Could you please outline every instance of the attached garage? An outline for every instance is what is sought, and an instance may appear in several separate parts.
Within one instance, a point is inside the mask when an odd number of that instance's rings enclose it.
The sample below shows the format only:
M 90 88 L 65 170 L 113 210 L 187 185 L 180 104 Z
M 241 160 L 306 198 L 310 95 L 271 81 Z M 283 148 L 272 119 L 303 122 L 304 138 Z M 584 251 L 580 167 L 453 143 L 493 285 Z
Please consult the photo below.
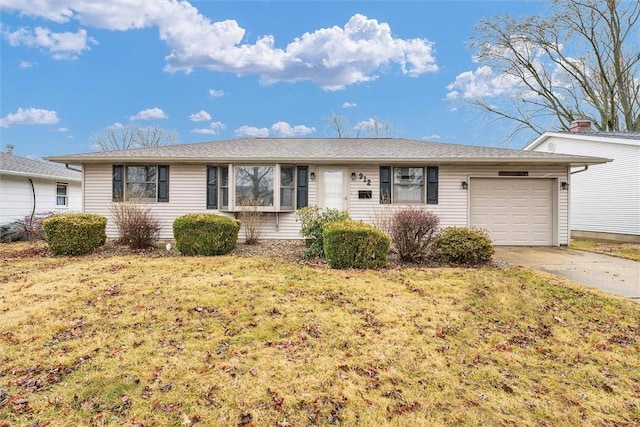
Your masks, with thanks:
M 469 187 L 470 195 L 470 225 L 487 230 L 496 245 L 539 246 L 550 246 L 557 244 L 554 240 L 554 197 L 555 179 L 533 178 L 471 178 Z

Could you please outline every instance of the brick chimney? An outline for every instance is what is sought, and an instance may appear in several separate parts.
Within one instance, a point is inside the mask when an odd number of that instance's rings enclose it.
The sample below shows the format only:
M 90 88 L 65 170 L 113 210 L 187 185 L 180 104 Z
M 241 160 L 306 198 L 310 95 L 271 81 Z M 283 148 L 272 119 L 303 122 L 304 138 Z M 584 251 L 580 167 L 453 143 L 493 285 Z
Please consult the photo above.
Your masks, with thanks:
M 570 124 L 569 128 L 570 132 L 587 132 L 591 131 L 591 121 L 587 119 L 578 119 L 580 120 L 575 120 Z
M 12 154 L 13 152 L 13 148 L 14 150 L 15 146 L 11 144 L 7 144 L 6 146 L 7 150 L 7 154 Z

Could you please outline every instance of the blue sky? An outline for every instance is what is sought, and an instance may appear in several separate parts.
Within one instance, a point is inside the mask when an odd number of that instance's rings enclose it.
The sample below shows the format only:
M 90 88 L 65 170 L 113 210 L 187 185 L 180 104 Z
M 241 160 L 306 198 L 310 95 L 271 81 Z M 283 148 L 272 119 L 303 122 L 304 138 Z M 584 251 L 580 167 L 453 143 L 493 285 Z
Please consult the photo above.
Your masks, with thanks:
M 505 13 L 520 16 L 544 13 L 546 2 L 532 1 L 261 1 L 174 1 L 0 0 L 1 24 L 0 150 L 13 143 L 17 155 L 35 157 L 93 151 L 92 135 L 103 133 L 107 127 L 154 125 L 177 133 L 180 144 L 250 136 L 291 137 L 329 137 L 337 135 L 327 120 L 335 115 L 347 118 L 349 135 L 363 134 L 372 119 L 391 125 L 392 136 L 464 144 L 505 146 L 509 126 L 492 123 L 451 100 L 467 93 L 505 90 L 490 72 L 482 72 L 466 44 L 479 18 Z M 518 148 L 528 142 L 527 136 L 511 144 Z

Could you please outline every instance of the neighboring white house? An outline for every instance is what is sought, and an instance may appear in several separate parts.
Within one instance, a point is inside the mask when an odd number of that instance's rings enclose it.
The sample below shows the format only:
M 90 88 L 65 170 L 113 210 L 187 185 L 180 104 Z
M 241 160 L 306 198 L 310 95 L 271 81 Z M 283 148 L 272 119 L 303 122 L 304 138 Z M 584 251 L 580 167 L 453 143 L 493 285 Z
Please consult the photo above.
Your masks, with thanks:
M 429 142 L 396 138 L 248 138 L 128 150 L 54 156 L 47 159 L 56 162 L 83 166 L 83 211 L 111 217 L 111 205 L 133 199 L 150 207 L 161 223 L 160 238 L 173 238 L 172 224 L 176 217 L 190 212 L 211 212 L 236 216 L 247 200 L 257 201 L 258 209 L 269 214 L 269 222 L 264 226 L 262 237 L 266 239 L 301 239 L 300 225 L 295 216 L 296 209 L 309 205 L 349 210 L 350 218 L 376 224 L 376 219 L 406 206 L 420 206 L 440 216 L 441 226 L 474 226 L 486 229 L 497 245 L 568 245 L 568 193 L 564 188 L 571 168 L 602 163 L 608 159 L 477 146 Z M 113 221 L 108 221 L 107 232 L 108 237 L 117 236 Z
M 590 238 L 625 241 L 640 243 L 640 132 L 602 132 L 590 131 L 590 123 L 586 121 L 574 122 L 571 132 L 547 132 L 528 145 L 525 150 L 540 152 L 602 157 L 613 159 L 610 163 L 589 166 L 588 168 L 573 168 L 568 183 L 571 200 L 570 221 L 571 236 L 575 238 Z
M 0 151 L 0 224 L 8 223 L 25 218 L 31 215 L 52 212 L 67 212 L 71 211 L 80 212 L 82 208 L 81 189 L 82 173 L 77 171 L 68 169 L 57 164 L 21 157 L 12 153 L 13 146 L 9 145 L 6 153 Z

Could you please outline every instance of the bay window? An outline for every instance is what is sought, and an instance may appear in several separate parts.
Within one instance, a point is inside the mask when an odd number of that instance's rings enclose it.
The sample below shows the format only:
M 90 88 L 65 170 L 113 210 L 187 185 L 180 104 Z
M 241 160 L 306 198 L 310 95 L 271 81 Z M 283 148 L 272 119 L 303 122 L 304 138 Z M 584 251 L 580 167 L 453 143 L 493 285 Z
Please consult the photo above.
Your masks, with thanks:
M 301 203 L 304 207 L 307 202 L 307 196 L 306 175 L 308 170 L 307 166 L 297 166 L 275 164 L 271 165 L 241 165 L 207 166 L 207 208 L 233 212 L 240 211 L 243 206 L 253 206 L 262 211 L 294 211 Z M 305 179 L 300 179 L 303 174 Z

